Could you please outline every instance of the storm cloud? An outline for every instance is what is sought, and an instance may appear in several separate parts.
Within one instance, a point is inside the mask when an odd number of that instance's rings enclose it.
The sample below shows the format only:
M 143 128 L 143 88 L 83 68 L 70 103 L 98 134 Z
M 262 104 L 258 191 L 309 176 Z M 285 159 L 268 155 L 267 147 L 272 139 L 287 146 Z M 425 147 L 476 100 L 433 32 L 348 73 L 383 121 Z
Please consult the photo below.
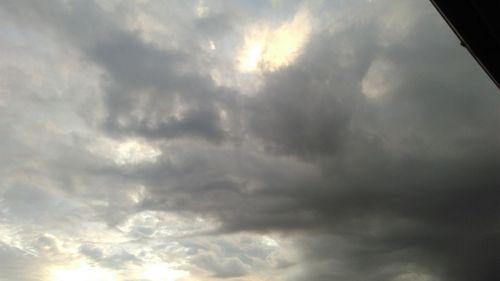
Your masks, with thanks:
M 20 1 L 0 2 L 0 156 L 0 260 L 0 280 L 80 280 L 246 280 L 491 281 L 499 279 L 500 159 L 500 94 L 428 1 L 167 1 Z

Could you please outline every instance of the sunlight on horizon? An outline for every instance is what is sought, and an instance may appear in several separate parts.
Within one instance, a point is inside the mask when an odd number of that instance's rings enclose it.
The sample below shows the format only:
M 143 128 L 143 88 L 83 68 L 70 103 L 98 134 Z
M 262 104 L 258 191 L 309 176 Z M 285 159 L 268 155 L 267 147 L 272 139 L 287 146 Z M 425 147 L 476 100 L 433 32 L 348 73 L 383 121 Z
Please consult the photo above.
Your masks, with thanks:
M 116 281 L 121 280 L 116 274 L 108 270 L 98 267 L 89 265 L 86 263 L 80 263 L 79 265 L 70 267 L 62 267 L 54 268 L 51 272 L 51 274 L 48 280 L 53 281 Z M 152 263 L 150 264 L 146 264 L 137 268 L 130 273 L 130 276 L 145 281 L 176 281 L 189 275 L 189 272 L 182 270 L 174 269 L 170 264 L 162 263 Z
M 155 263 L 146 265 L 145 265 L 144 269 L 141 275 L 141 277 L 147 280 L 152 281 L 176 281 L 180 278 L 187 276 L 189 273 L 185 271 L 172 268 L 170 265 L 163 263 Z
M 51 281 L 90 281 L 88 280 L 97 281 L 116 281 L 118 280 L 114 274 L 104 269 L 90 266 L 86 264 L 80 264 L 79 266 L 70 268 L 60 268 L 54 269 L 52 273 L 52 277 Z

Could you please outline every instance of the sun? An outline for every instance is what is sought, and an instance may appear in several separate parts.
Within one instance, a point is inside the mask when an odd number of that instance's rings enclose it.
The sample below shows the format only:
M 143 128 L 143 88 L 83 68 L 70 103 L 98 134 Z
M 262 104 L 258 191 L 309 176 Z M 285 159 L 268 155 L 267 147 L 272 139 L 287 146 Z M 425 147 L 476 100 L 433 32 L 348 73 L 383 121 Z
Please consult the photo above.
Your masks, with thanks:
M 90 266 L 86 264 L 82 264 L 78 266 L 70 268 L 60 268 L 54 269 L 52 273 L 52 277 L 51 281 L 117 281 L 116 276 L 110 272 L 104 269 Z
M 301 52 L 310 35 L 312 27 L 311 19 L 308 10 L 304 8 L 299 10 L 291 20 L 280 25 L 274 26 L 265 23 L 261 23 L 250 27 L 244 36 L 242 48 L 240 50 L 237 58 L 239 71 L 244 72 L 273 71 L 293 63 Z
M 261 61 L 264 48 L 264 43 L 261 41 L 250 41 L 244 48 L 242 52 L 240 64 L 240 70 L 245 72 L 249 72 L 256 71 L 259 66 L 259 62 Z

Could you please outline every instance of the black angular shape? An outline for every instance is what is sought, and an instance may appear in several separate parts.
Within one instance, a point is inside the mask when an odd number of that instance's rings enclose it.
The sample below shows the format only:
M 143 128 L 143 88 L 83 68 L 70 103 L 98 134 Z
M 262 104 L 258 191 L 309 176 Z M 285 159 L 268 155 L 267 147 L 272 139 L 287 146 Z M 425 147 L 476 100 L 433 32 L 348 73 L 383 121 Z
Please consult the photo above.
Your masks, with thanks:
M 500 1 L 484 0 L 431 0 L 431 1 L 459 38 L 463 46 L 466 47 L 490 77 L 500 89 Z

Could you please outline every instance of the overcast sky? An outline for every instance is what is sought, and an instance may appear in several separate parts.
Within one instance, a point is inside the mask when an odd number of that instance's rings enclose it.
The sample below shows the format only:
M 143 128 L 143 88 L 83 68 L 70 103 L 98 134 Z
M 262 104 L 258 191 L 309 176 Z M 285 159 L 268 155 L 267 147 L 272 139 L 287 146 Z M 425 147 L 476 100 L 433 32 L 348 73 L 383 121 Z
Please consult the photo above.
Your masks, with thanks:
M 500 280 L 500 93 L 427 0 L 240 0 L 199 0 L 177 1 L 151 0 L 0 0 L 0 281 L 488 281 Z

